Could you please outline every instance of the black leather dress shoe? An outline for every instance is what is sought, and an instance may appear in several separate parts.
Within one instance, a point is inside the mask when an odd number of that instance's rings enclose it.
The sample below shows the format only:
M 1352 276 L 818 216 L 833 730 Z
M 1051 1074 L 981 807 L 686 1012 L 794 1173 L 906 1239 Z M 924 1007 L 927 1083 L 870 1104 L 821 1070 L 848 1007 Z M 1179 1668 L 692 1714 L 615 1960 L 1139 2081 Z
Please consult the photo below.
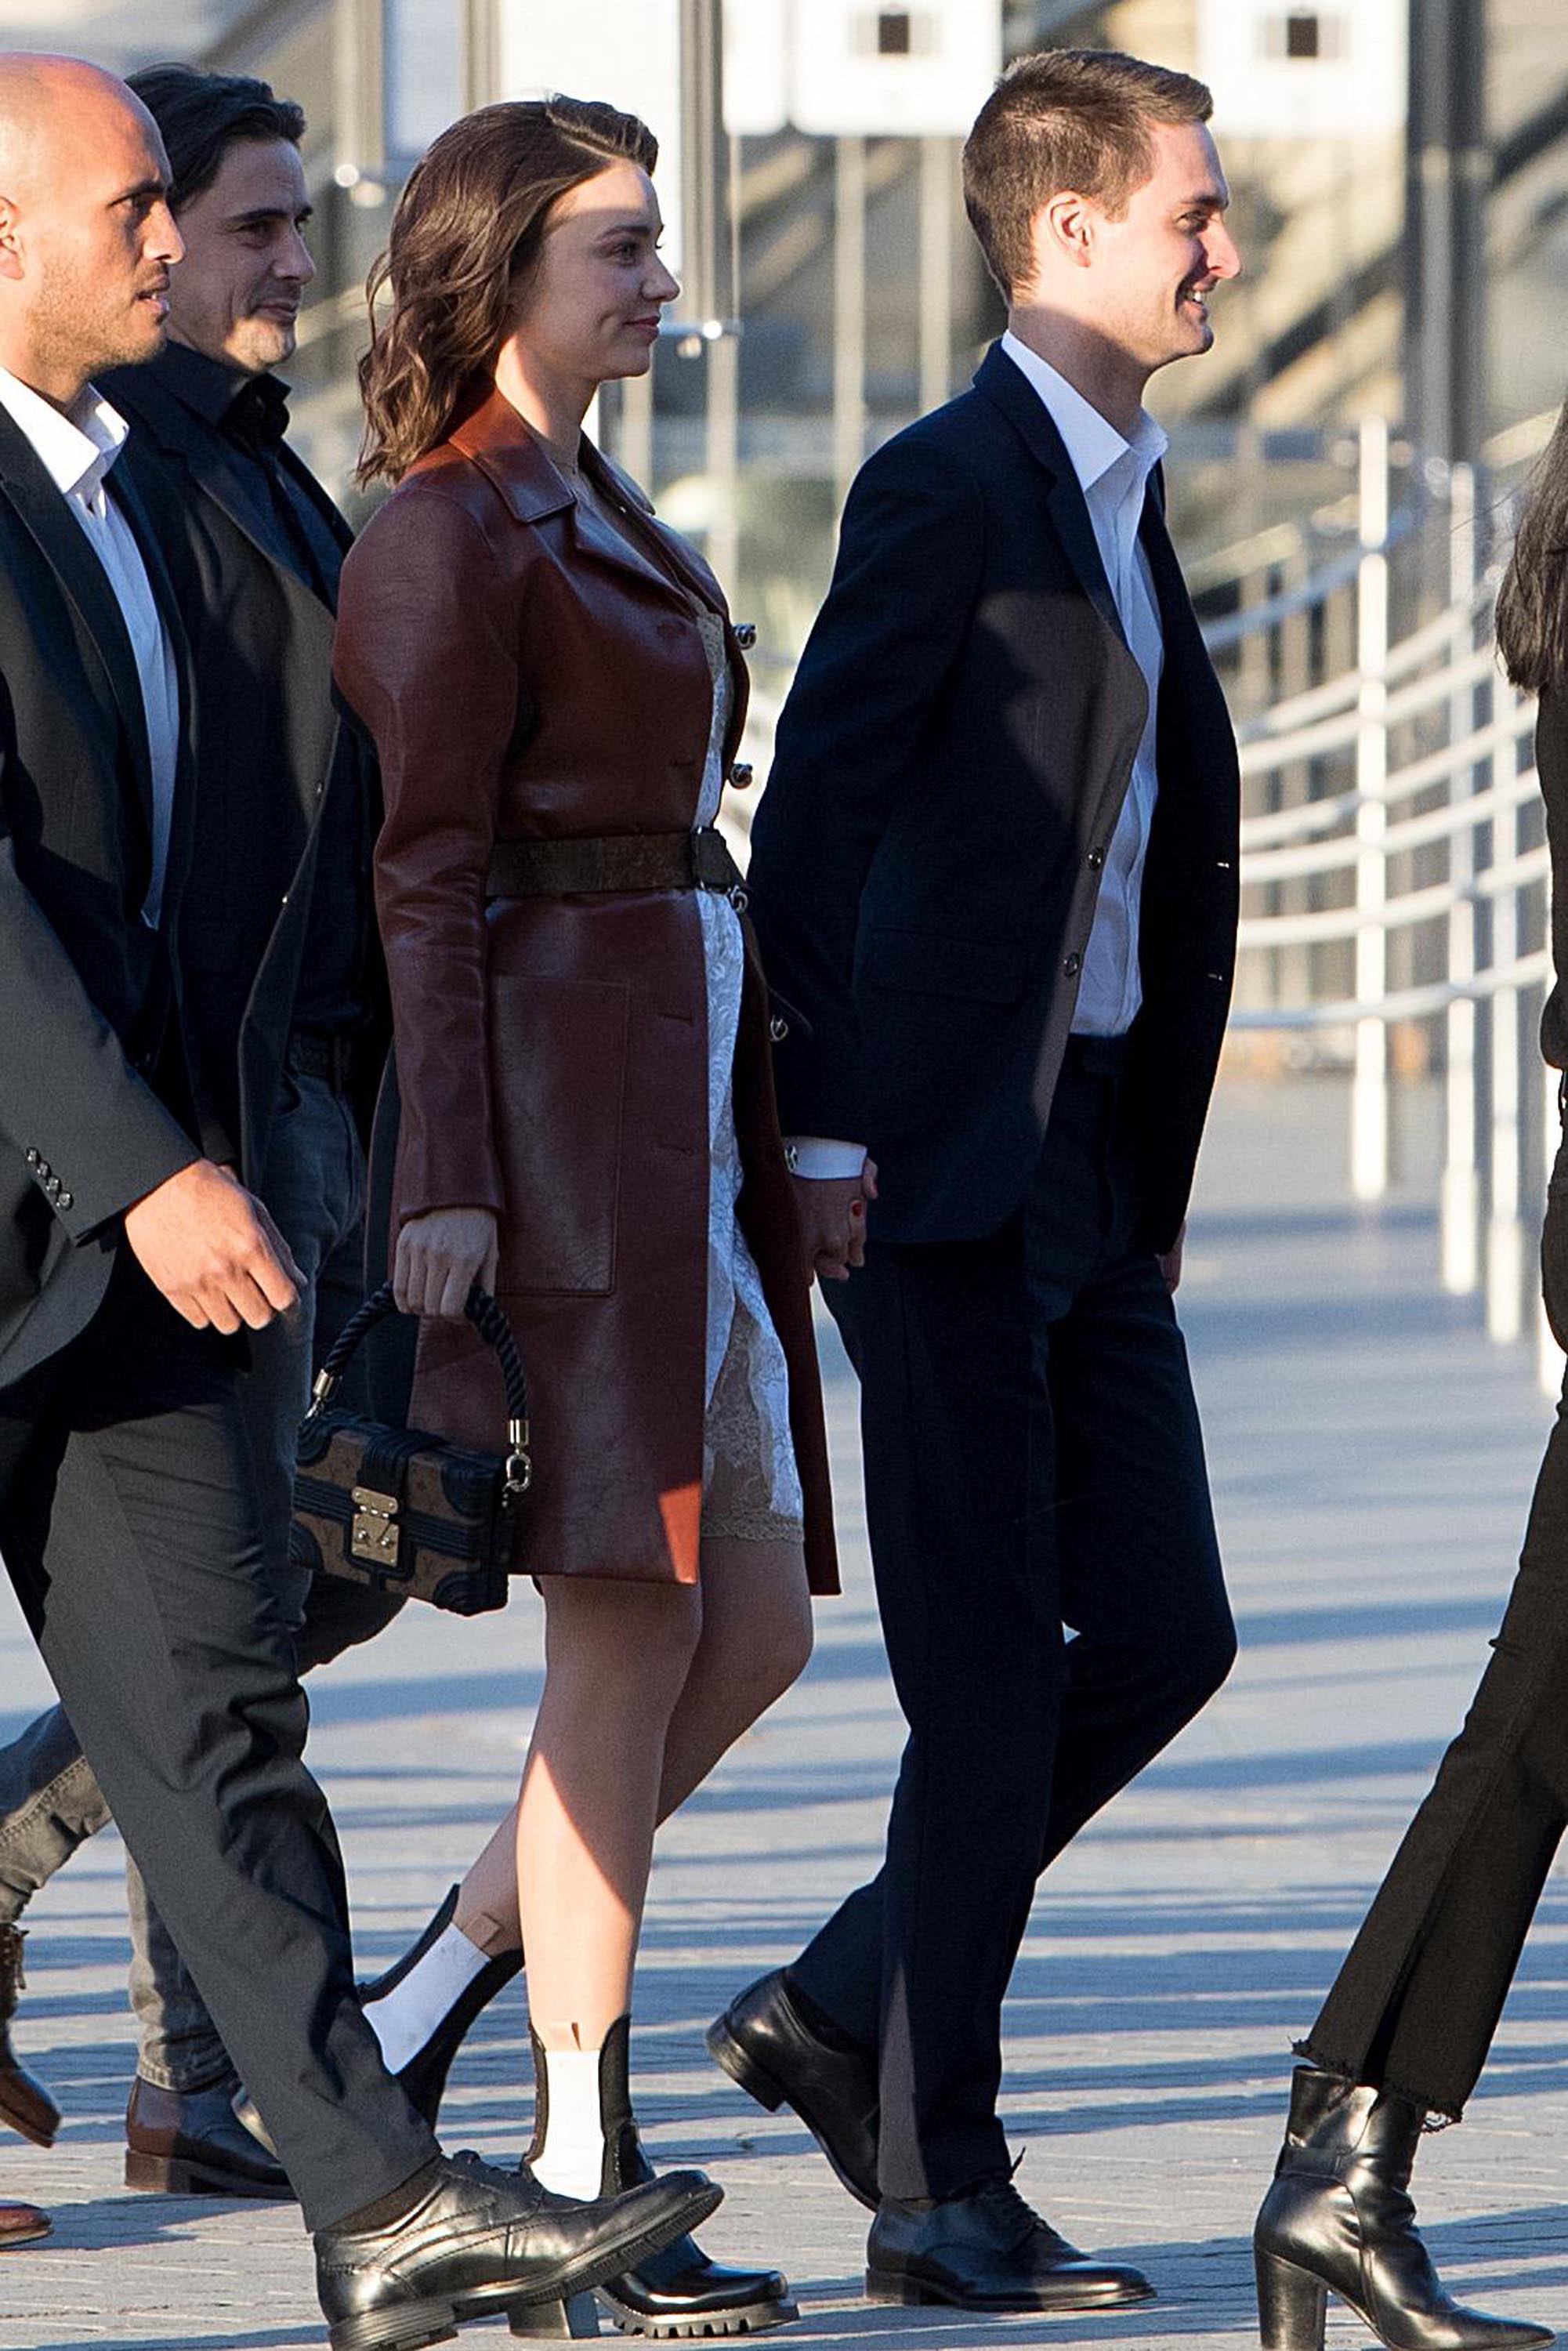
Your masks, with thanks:
M 44 2086 L 22 2066 L 11 2041 L 10 2027 L 25 1981 L 22 1956 L 25 1932 L 12 1924 L 0 1925 L 0 2122 L 42 2148 L 52 2146 L 61 2120 L 58 2108 Z
M 562 2304 L 667 2244 L 716 2210 L 723 2192 L 696 2170 L 673 2173 L 618 2198 L 585 2203 L 551 2195 L 526 2169 L 504 2175 L 466 2153 L 434 2166 L 428 2186 L 413 2209 L 385 2228 L 325 2230 L 315 2237 L 318 2290 L 333 2351 L 413 2351 L 445 2340 L 463 2321 L 508 2315 L 517 2333 L 528 2333 L 528 2311 L 538 2304 Z
M 869 2210 L 878 2210 L 879 2194 L 876 2182 L 879 2106 L 874 2057 L 868 2050 L 834 2048 L 811 2029 L 792 1995 L 785 1970 L 768 1974 L 744 1991 L 706 2031 L 706 2046 L 715 2062 L 757 2102 L 770 2112 L 788 2104 L 814 2137 L 842 2186 Z
M 233 2110 L 234 2078 L 194 2093 L 176 2093 L 152 2085 L 138 2075 L 133 2084 L 126 2116 L 125 2185 L 147 2192 L 279 2199 L 292 2199 L 293 2191 L 284 2168 L 241 2126 Z
M 866 2291 L 873 2301 L 907 2304 L 938 2304 L 989 2312 L 1079 2311 L 1117 2307 L 1150 2300 L 1155 2289 L 1136 2269 L 1088 2258 L 1066 2241 L 1026 2203 L 1009 2180 L 988 2180 L 967 2195 L 924 2207 L 883 2200 L 870 2232 Z

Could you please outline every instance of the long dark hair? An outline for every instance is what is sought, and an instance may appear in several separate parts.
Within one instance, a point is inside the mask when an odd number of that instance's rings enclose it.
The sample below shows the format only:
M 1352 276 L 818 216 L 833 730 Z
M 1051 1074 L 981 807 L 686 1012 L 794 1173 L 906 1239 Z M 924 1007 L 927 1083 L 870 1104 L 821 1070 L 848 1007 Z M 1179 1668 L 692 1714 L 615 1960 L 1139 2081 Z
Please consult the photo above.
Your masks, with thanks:
M 1499 594 L 1496 621 L 1498 643 L 1506 673 L 1515 686 L 1537 694 L 1553 682 L 1568 683 L 1568 405 L 1566 402 L 1535 471 L 1508 568 Z
M 396 480 L 482 397 L 515 307 L 517 284 L 538 260 L 550 209 L 562 194 L 621 160 L 653 172 L 658 143 L 643 122 L 605 104 L 557 96 L 540 101 L 510 101 L 482 107 L 438 136 L 408 181 L 394 214 L 387 248 L 367 282 L 372 338 L 358 371 L 368 423 L 358 478 Z M 377 324 L 376 299 L 389 287 L 392 303 L 384 322 Z

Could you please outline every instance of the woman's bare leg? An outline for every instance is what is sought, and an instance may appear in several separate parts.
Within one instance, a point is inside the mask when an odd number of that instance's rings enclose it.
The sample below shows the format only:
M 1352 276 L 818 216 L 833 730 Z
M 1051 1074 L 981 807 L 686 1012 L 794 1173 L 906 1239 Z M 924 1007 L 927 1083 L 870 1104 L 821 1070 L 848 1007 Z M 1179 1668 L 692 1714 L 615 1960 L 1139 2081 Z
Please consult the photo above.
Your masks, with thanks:
M 547 1673 L 517 1808 L 517 1905 L 528 1968 L 532 2027 L 546 2050 L 597 2050 L 613 2022 L 626 2011 L 658 1808 L 668 1728 L 700 1646 L 704 1604 L 697 1589 L 563 1577 L 545 1581 Z
M 811 1620 L 802 1548 L 797 1541 L 742 1541 L 726 1537 L 705 1542 L 702 1552 L 702 1630 L 664 1734 L 656 1803 L 657 1821 L 667 1819 L 704 1781 L 725 1752 L 797 1678 L 811 1652 Z M 514 1805 L 473 1865 L 462 1886 L 454 1922 L 487 1955 L 517 1948 L 519 1937 L 517 1887 L 518 1808 Z M 612 1589 L 637 1593 L 640 1587 L 622 1585 Z

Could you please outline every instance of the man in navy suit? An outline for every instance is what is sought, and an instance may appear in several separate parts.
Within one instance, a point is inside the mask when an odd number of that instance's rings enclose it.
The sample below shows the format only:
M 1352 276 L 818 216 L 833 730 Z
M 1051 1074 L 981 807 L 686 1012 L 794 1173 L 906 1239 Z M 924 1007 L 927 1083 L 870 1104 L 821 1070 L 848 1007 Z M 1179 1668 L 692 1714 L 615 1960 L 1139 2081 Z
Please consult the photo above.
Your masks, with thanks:
M 766 2105 L 792 2104 L 873 2221 L 868 2285 L 879 2296 L 998 2310 L 1116 2305 L 1151 2291 L 1136 2271 L 1078 2255 L 1017 2194 L 998 2107 L 1001 2007 L 1040 1870 L 1215 1692 L 1235 1653 L 1187 1363 L 1173 1308 L 1186 1206 L 1228 1005 L 1236 939 L 1239 781 L 1233 736 L 1163 521 L 1163 434 L 1142 406 L 1151 373 L 1210 344 L 1209 294 L 1239 268 L 1203 85 L 1116 53 L 1058 51 L 1021 60 L 996 89 L 966 145 L 965 199 L 1009 323 L 967 392 L 880 448 L 851 491 L 831 592 L 802 656 L 754 834 L 750 886 L 768 971 L 783 1001 L 777 1078 L 810 1250 L 861 1382 L 869 1531 L 889 1658 L 909 1728 L 881 1873 L 845 1903 L 794 1963 L 744 1992 L 709 2034 L 716 2059 Z M 834 1248 L 847 1201 L 864 1242 Z

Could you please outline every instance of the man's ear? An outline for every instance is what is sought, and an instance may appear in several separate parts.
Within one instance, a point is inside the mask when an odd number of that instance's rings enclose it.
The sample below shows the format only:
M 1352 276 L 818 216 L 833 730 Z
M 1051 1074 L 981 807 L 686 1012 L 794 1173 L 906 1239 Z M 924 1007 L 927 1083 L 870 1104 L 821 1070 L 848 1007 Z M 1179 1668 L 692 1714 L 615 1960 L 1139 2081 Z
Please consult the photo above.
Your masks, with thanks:
M 26 275 L 26 268 L 20 212 L 15 199 L 0 193 L 0 278 L 19 280 Z
M 1062 191 L 1050 198 L 1034 218 L 1032 240 L 1037 272 L 1048 257 L 1079 267 L 1087 266 L 1092 253 L 1094 228 L 1092 210 L 1085 199 L 1075 192 Z

